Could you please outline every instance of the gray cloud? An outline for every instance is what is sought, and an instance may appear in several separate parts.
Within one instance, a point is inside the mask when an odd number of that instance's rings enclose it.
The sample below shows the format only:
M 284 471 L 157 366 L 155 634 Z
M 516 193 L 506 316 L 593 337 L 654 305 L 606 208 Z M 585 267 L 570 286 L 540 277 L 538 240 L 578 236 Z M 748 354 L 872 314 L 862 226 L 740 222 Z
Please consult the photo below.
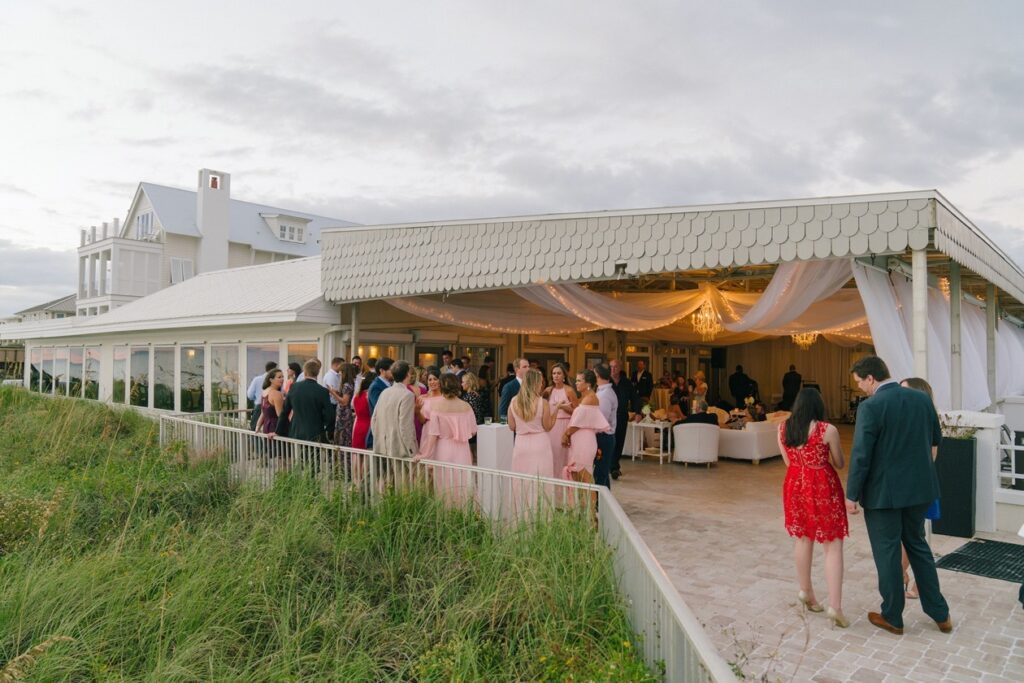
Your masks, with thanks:
M 0 316 L 6 316 L 18 311 L 74 292 L 77 286 L 77 254 L 75 250 L 56 250 L 19 246 L 6 239 L 0 239 L 0 263 L 5 264 L 0 282 Z
M 37 196 L 30 191 L 10 183 L 0 183 L 0 193 L 31 198 L 35 198 Z

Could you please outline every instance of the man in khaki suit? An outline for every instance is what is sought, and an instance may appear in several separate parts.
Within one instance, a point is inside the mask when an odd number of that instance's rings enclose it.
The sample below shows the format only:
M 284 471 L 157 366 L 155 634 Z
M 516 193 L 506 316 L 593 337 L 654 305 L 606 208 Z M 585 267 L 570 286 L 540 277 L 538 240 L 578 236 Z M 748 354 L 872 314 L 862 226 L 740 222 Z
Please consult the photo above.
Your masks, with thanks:
M 372 448 L 374 453 L 411 459 L 418 449 L 414 425 L 415 397 L 405 384 L 411 366 L 405 361 L 399 361 L 391 365 L 392 385 L 381 392 L 371 419 L 371 429 L 374 436 Z

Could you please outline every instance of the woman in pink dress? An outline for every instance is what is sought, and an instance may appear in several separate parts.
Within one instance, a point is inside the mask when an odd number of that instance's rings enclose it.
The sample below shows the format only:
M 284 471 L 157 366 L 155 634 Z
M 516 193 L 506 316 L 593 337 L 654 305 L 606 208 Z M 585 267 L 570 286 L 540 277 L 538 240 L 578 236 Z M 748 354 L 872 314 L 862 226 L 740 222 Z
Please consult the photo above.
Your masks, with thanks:
M 425 425 L 420 452 L 413 458 L 414 462 L 430 459 L 441 462 L 472 466 L 472 457 L 469 441 L 477 432 L 476 419 L 472 407 L 460 399 L 461 385 L 459 380 L 454 374 L 446 374 L 441 381 L 442 399 L 434 402 L 431 408 L 431 418 Z M 472 498 L 472 473 L 452 470 L 441 467 L 433 468 L 434 485 L 437 495 L 453 505 L 462 506 Z
M 828 588 L 829 605 L 827 615 L 834 625 L 845 629 L 849 624 L 842 611 L 843 539 L 849 535 L 845 496 L 836 470 L 844 466 L 844 458 L 837 428 L 824 421 L 825 407 L 820 392 L 812 388 L 803 388 L 797 395 L 790 417 L 779 426 L 778 441 L 787 470 L 783 486 L 783 501 L 786 529 L 795 540 L 794 557 L 799 586 L 798 600 L 811 612 L 826 611 L 816 600 L 811 581 L 811 567 L 815 542 L 823 544 L 825 556 L 825 575 Z
M 556 476 L 575 481 L 593 484 L 593 467 L 597 449 L 596 433 L 609 429 L 608 422 L 600 411 L 599 404 L 594 388 L 596 377 L 594 371 L 586 370 L 577 374 L 576 387 L 581 396 L 578 407 L 573 411 L 562 442 L 568 447 L 568 463 L 562 472 L 556 472 Z
M 417 399 L 417 406 L 420 418 L 425 424 L 430 418 L 431 405 L 436 401 L 442 400 L 441 383 L 441 374 L 438 366 L 431 366 L 426 369 L 426 380 L 427 392 Z
M 508 413 L 508 424 L 516 435 L 512 458 L 511 470 L 518 473 L 549 478 L 554 476 L 552 449 L 548 433 L 552 428 L 556 419 L 547 402 L 541 396 L 543 377 L 539 371 L 532 369 L 527 371 L 519 392 L 513 400 Z M 514 480 L 512 484 L 513 504 L 517 509 L 530 510 L 536 508 L 539 493 L 535 484 Z
M 548 400 L 550 411 L 556 415 L 555 425 L 549 433 L 553 457 L 553 469 L 555 477 L 561 477 L 562 471 L 567 464 L 568 450 L 563 444 L 563 436 L 569 424 L 570 418 L 578 402 L 576 394 L 572 388 L 566 385 L 566 370 L 564 364 L 558 363 L 552 367 L 551 374 L 552 386 L 545 390 L 544 394 Z

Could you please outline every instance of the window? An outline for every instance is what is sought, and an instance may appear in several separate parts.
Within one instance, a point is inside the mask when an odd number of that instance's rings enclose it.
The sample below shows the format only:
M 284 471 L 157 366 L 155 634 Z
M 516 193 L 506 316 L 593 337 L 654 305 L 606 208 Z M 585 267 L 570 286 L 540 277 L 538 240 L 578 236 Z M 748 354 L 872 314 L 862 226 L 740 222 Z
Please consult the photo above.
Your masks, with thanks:
M 41 349 L 33 348 L 30 353 L 30 390 L 36 392 L 40 391 L 40 385 L 42 358 L 42 353 Z
M 192 277 L 194 273 L 193 263 L 192 259 L 178 258 L 170 258 L 171 284 L 176 284 L 184 281 Z
M 80 398 L 82 396 L 84 357 L 84 349 L 81 347 L 70 347 L 69 353 L 68 396 Z
M 149 361 L 150 351 L 148 347 L 132 347 L 130 354 L 130 368 L 129 403 L 134 406 L 149 407 L 149 389 L 150 385 L 149 370 Z
M 210 188 L 215 190 L 219 189 L 220 179 L 219 175 L 210 175 L 209 180 L 209 184 Z
M 305 230 L 303 226 L 290 225 L 286 224 L 281 224 L 279 227 L 279 231 L 278 235 L 280 240 L 284 241 L 304 243 L 305 239 Z
M 175 406 L 174 386 L 175 374 L 175 361 L 176 349 L 172 346 L 154 347 L 153 399 L 153 407 L 162 410 L 174 410 Z
M 66 347 L 59 347 L 54 349 L 53 355 L 54 363 L 53 376 L 55 392 L 57 395 L 68 396 L 68 369 L 69 349 Z
M 213 411 L 233 410 L 237 409 L 239 385 L 239 350 L 237 345 L 224 345 L 222 346 L 211 346 L 211 402 Z
M 113 349 L 113 372 L 112 395 L 112 402 L 118 404 L 124 404 L 126 401 L 126 396 L 127 386 L 126 381 L 128 354 L 128 347 L 124 346 L 115 346 Z
M 100 349 L 97 347 L 87 347 L 85 350 L 83 382 L 83 398 L 97 400 L 99 396 L 100 360 L 101 358 Z
M 179 366 L 180 396 L 180 408 L 182 412 L 200 412 L 204 410 L 204 346 L 182 346 Z
M 263 377 L 266 371 L 266 362 L 273 361 L 280 363 L 280 347 L 278 343 L 246 344 L 246 365 L 248 377 L 247 376 L 246 390 L 255 377 Z M 252 408 L 256 407 L 255 402 L 249 401 L 247 407 Z
M 135 233 L 136 239 L 142 240 L 147 238 L 155 233 L 153 226 L 153 216 L 152 212 L 147 212 L 136 216 L 136 222 Z

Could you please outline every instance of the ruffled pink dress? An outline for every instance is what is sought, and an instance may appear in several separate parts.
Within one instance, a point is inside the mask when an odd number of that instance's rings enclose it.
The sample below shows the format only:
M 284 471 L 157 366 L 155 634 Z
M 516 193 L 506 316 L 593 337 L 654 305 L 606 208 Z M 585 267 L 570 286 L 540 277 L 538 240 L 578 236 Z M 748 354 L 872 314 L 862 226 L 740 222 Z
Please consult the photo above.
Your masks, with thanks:
M 474 412 L 470 409 L 462 412 L 434 412 L 424 427 L 420 454 L 423 459 L 430 459 L 440 462 L 472 466 L 472 455 L 468 441 L 478 432 Z M 433 467 L 434 488 L 438 496 L 457 505 L 462 505 L 472 497 L 472 473 Z
M 568 426 L 578 429 L 571 436 L 567 465 L 563 471 L 557 474 L 566 479 L 571 479 L 570 472 L 588 471 L 592 476 L 597 449 L 596 433 L 603 432 L 609 428 L 609 424 L 597 405 L 585 405 L 581 404 L 573 412 Z
M 552 451 L 554 476 L 560 477 L 562 472 L 568 461 L 568 449 L 562 446 L 562 438 L 569 425 L 571 414 L 556 409 L 557 405 L 568 401 L 567 393 L 564 388 L 553 388 L 549 397 L 550 410 L 558 416 L 549 434 Z
M 518 412 L 517 404 L 514 399 L 509 411 L 514 414 L 516 423 L 516 436 L 512 456 L 511 471 L 533 476 L 554 477 L 552 448 L 548 433 L 543 426 L 543 399 L 538 397 L 534 417 L 527 422 Z M 536 507 L 540 493 L 534 483 L 517 480 L 512 481 L 513 503 L 518 509 L 532 510 Z M 551 495 L 545 488 L 544 495 Z
M 431 408 L 432 404 L 437 401 L 444 400 L 444 396 L 429 396 L 428 394 L 424 394 L 424 401 L 421 410 L 424 419 L 429 421 Z

